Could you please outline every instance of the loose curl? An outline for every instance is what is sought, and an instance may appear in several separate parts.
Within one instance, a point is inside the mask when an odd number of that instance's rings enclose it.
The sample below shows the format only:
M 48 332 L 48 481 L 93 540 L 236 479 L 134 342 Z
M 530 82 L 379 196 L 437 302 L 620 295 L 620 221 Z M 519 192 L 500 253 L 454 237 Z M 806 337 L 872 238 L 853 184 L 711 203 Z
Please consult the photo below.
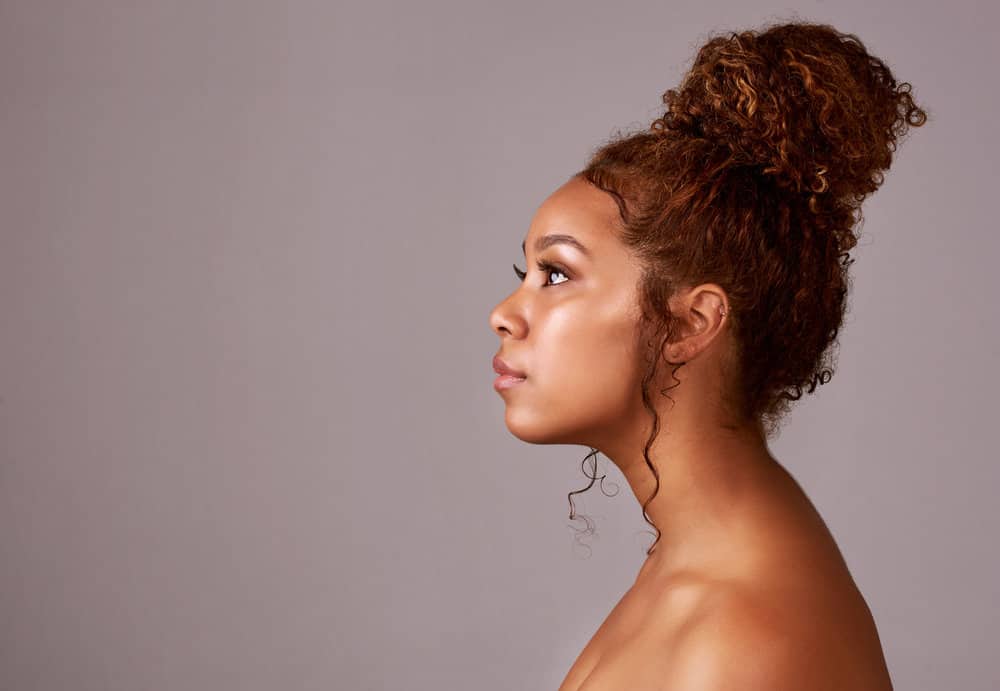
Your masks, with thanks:
M 840 33 L 830 25 L 793 22 L 711 38 L 699 51 L 679 88 L 663 93 L 665 112 L 644 132 L 616 136 L 596 150 L 578 176 L 614 197 L 622 220 L 621 239 L 639 258 L 643 268 L 638 289 L 642 315 L 637 328 L 650 355 L 642 382 L 642 402 L 654 421 L 642 453 L 657 482 L 653 495 L 642 504 L 644 519 L 658 532 L 646 555 L 651 553 L 661 537 L 645 510 L 661 486 L 648 452 L 659 432 L 660 421 L 650 393 L 664 349 L 680 320 L 669 310 L 668 300 L 678 289 L 712 281 L 726 290 L 735 347 L 724 364 L 727 387 L 724 404 L 736 420 L 753 421 L 771 438 L 793 402 L 831 380 L 836 360 L 837 336 L 846 313 L 851 249 L 858 243 L 862 201 L 882 184 L 898 142 L 911 126 L 923 126 L 928 115 L 913 102 L 910 83 L 898 83 L 884 62 L 870 54 L 856 35 Z M 677 385 L 676 371 L 685 364 L 664 358 Z M 576 515 L 570 492 L 571 520 Z

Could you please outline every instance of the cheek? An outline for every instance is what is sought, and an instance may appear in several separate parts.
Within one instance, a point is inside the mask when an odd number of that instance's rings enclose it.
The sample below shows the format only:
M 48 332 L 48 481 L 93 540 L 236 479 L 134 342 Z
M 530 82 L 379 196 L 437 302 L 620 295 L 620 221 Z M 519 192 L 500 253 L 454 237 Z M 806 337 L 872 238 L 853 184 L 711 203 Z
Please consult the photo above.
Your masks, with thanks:
M 540 344 L 539 361 L 544 363 L 544 370 L 539 373 L 538 383 L 540 397 L 551 412 L 579 419 L 612 416 L 633 405 L 641 377 L 635 346 L 634 325 L 617 314 L 605 319 L 569 319 L 552 324 L 554 328 L 549 334 L 557 337 Z

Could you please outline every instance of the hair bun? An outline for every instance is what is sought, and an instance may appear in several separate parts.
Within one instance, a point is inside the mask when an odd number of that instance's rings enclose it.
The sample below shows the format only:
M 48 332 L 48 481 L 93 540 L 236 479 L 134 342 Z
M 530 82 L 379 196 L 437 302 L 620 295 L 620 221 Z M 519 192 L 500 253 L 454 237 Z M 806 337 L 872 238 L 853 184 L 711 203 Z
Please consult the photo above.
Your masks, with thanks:
M 859 203 L 883 183 L 882 171 L 889 169 L 897 141 L 910 127 L 924 124 L 927 114 L 913 103 L 910 83 L 898 84 L 884 62 L 868 53 L 860 39 L 823 24 L 796 23 L 773 26 L 763 31 L 745 31 L 712 38 L 700 50 L 681 85 L 662 94 L 667 111 L 650 126 L 653 131 L 674 132 L 728 147 L 736 164 L 755 166 L 781 188 L 811 193 L 809 207 L 817 212 L 817 195 L 840 200 L 850 197 Z

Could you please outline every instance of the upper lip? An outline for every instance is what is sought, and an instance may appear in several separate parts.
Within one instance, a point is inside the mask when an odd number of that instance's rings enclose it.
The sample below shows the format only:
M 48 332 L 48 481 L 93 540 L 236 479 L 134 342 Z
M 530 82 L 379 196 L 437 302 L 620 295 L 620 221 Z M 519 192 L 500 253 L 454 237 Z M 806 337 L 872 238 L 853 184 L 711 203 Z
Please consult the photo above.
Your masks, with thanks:
M 514 369 L 502 360 L 498 355 L 493 358 L 493 368 L 495 372 L 501 375 L 508 375 L 520 378 L 525 378 L 526 376 L 524 373 Z

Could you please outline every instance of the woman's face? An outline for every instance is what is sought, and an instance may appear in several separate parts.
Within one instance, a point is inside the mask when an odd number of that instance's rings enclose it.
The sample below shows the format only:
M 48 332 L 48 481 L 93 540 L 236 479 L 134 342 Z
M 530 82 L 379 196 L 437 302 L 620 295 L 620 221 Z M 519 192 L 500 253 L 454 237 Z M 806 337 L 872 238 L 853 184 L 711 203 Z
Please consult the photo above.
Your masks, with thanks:
M 511 432 L 521 440 L 537 443 L 566 443 L 596 446 L 634 418 L 642 406 L 639 390 L 642 370 L 637 348 L 637 288 L 641 266 L 615 234 L 620 225 L 618 208 L 611 196 L 582 180 L 574 177 L 543 202 L 532 220 L 524 244 L 526 256 L 525 276 L 516 289 L 490 312 L 490 326 L 502 339 L 497 354 L 509 367 L 525 374 L 524 381 L 498 391 L 506 403 L 506 423 Z M 571 241 L 557 241 L 564 235 L 576 240 L 584 249 L 573 246 Z

